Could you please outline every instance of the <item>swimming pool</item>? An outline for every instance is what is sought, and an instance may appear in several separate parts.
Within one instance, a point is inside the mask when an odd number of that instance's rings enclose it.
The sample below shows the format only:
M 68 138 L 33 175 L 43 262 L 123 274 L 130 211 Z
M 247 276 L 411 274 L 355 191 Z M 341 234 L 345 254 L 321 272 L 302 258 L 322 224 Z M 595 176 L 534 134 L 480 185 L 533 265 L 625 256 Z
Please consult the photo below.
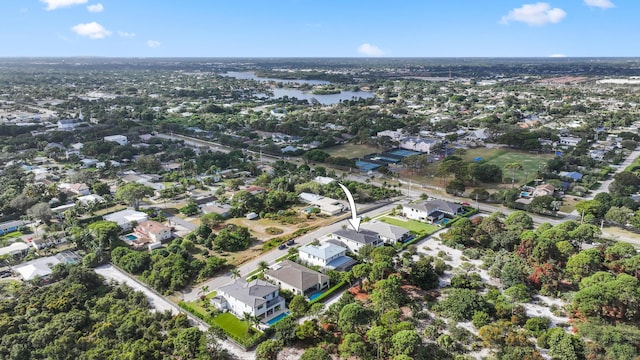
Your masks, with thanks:
M 270 320 L 266 322 L 266 324 L 271 326 L 272 325 L 283 319 L 285 317 L 289 315 L 289 312 L 284 312 L 282 313 Z
M 134 241 L 138 239 L 138 237 L 132 234 L 129 234 L 125 236 L 125 240 L 126 239 L 129 241 Z
M 325 291 L 318 291 L 308 296 L 309 300 L 312 301 L 321 296 L 324 292 Z

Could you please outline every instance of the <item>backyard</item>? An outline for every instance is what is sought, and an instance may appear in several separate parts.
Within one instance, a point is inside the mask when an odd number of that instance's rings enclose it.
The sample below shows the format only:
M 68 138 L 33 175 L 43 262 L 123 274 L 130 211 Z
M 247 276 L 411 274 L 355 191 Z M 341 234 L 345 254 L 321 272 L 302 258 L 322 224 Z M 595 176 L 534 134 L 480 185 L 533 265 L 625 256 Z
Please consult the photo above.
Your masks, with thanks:
M 383 216 L 376 219 L 386 223 L 397 226 L 407 229 L 412 232 L 417 234 L 424 235 L 433 233 L 440 229 L 438 226 L 433 225 L 421 222 L 414 220 L 408 220 L 404 221 L 395 217 L 387 216 Z
M 249 332 L 248 331 L 249 327 L 249 323 L 246 322 L 239 319 L 230 313 L 226 312 L 227 313 L 222 313 L 213 318 L 211 321 L 214 324 L 225 330 L 232 338 L 237 339 L 241 339 L 249 336 Z

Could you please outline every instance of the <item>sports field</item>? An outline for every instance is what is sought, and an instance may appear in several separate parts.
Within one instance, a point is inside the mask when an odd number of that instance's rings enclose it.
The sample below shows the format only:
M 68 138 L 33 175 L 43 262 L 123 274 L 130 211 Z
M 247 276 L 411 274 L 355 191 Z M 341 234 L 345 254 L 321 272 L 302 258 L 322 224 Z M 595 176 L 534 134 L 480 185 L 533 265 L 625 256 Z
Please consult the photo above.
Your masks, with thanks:
M 550 159 L 555 155 L 551 154 L 537 154 L 503 148 L 497 149 L 492 149 L 481 148 L 477 149 L 469 149 L 463 157 L 466 160 L 472 161 L 476 158 L 481 157 L 485 162 L 497 165 L 503 170 L 503 177 L 508 180 L 511 176 L 511 172 L 503 168 L 507 164 L 516 162 L 523 166 L 523 170 L 516 172 L 516 183 L 524 183 L 525 177 L 529 180 L 534 179 L 536 172 Z

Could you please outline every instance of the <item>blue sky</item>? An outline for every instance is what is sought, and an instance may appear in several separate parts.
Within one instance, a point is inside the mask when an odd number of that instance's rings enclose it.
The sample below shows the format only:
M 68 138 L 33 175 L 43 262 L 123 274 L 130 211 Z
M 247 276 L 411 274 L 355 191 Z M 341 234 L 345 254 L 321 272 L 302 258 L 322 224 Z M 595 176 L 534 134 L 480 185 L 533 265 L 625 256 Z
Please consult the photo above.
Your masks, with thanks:
M 414 57 L 465 57 L 640 56 L 640 49 L 637 45 L 640 28 L 640 0 L 558 0 L 554 1 L 470 0 L 312 0 L 4 0 L 0 0 L 0 56 L 102 56 L 125 57 L 357 57 L 361 56 Z

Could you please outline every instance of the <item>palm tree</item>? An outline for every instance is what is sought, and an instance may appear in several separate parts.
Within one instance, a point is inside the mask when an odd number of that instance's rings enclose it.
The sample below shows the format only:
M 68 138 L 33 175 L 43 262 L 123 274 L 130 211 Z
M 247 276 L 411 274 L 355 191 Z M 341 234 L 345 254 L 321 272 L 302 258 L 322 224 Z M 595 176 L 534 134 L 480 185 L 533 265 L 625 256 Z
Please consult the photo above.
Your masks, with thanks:
M 233 279 L 236 279 L 240 277 L 240 273 L 238 268 L 234 268 L 230 270 L 231 274 L 231 278 Z
M 261 271 L 263 271 L 269 268 L 269 264 L 265 261 L 260 261 L 258 264 L 258 269 Z

